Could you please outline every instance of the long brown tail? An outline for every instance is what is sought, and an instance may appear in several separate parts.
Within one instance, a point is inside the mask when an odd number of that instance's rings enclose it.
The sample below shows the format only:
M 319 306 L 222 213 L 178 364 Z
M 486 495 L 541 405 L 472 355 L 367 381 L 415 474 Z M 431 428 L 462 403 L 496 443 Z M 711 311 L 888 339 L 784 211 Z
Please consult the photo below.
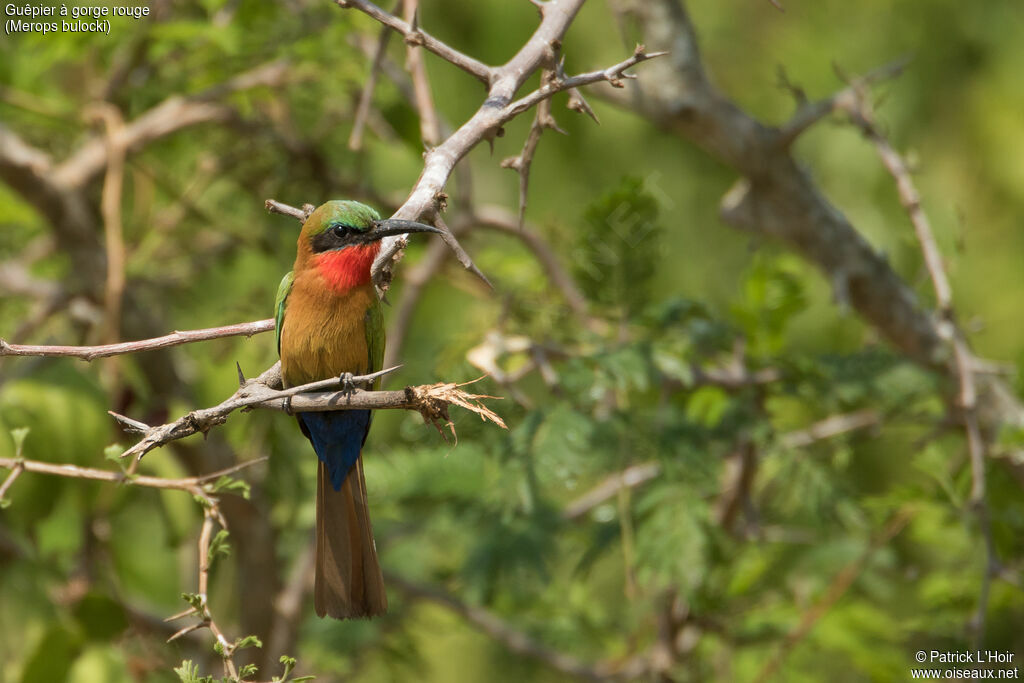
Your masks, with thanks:
M 314 597 L 316 613 L 321 617 L 327 615 L 338 619 L 379 616 L 387 611 L 387 600 L 370 521 L 361 456 L 338 491 L 333 490 L 325 464 L 320 462 L 318 468 L 316 519 L 316 535 L 317 547 Z

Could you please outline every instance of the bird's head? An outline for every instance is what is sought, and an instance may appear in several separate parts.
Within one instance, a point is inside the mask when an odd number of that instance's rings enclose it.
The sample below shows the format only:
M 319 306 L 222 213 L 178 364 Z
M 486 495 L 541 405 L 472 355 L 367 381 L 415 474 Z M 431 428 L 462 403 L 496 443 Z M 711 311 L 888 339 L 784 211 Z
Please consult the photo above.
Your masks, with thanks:
M 318 207 L 304 223 L 299 239 L 296 268 L 315 267 L 331 289 L 342 292 L 370 282 L 372 265 L 380 250 L 380 240 L 388 236 L 418 232 L 441 233 L 437 228 L 416 222 L 396 219 L 381 219 L 376 210 L 359 202 L 344 200 L 332 200 Z

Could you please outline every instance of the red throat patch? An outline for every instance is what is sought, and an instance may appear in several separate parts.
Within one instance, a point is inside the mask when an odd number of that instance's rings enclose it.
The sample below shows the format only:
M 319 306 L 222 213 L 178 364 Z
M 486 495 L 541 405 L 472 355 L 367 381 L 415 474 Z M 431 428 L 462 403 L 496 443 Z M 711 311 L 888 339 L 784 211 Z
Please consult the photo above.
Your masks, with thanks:
M 339 250 L 325 252 L 315 256 L 315 262 L 318 270 L 332 291 L 339 294 L 344 293 L 356 287 L 369 283 L 371 279 L 371 267 L 380 249 L 379 241 L 360 246 L 352 246 Z

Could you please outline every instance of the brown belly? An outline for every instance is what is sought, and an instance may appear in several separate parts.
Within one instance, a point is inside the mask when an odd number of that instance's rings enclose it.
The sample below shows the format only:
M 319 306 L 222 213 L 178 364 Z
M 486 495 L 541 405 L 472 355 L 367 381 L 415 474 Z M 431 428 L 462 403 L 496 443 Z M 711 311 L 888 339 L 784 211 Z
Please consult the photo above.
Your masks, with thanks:
M 320 286 L 314 277 L 297 276 L 288 299 L 281 336 L 281 352 L 282 374 L 285 386 L 292 386 L 337 376 L 343 373 L 364 374 L 369 371 L 370 362 L 366 336 L 367 313 L 371 306 L 380 305 L 372 284 L 356 288 L 342 295 L 337 295 Z

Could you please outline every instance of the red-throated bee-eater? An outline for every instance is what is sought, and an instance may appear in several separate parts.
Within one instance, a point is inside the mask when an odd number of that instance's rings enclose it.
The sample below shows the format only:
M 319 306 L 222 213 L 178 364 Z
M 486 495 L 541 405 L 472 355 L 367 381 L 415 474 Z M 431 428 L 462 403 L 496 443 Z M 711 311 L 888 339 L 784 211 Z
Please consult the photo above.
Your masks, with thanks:
M 284 387 L 288 387 L 339 376 L 348 391 L 353 389 L 351 377 L 380 371 L 385 341 L 381 304 L 371 279 L 371 267 L 380 250 L 380 238 L 410 232 L 441 232 L 435 228 L 405 220 L 382 220 L 374 209 L 354 201 L 330 201 L 317 208 L 306 220 L 299 235 L 294 269 L 281 280 L 276 303 L 276 330 Z M 300 413 L 297 420 L 304 435 L 310 440 L 318 457 L 316 517 L 316 565 L 314 599 L 317 615 L 337 618 L 368 617 L 385 613 L 387 601 L 370 521 L 361 453 L 372 420 L 369 409 Z

